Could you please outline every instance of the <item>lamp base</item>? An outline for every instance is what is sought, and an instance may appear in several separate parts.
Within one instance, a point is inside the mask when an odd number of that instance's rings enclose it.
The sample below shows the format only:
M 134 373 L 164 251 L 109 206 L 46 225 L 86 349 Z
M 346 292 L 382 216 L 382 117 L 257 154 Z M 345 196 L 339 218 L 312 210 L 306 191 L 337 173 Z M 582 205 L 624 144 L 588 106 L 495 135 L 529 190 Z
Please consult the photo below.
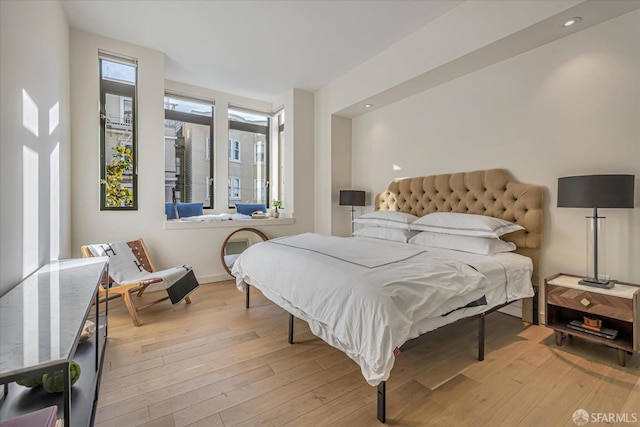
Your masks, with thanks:
M 610 289 L 614 287 L 615 281 L 613 280 L 600 280 L 593 278 L 585 278 L 581 280 L 580 279 L 579 284 L 587 286 L 597 287 L 599 288 Z

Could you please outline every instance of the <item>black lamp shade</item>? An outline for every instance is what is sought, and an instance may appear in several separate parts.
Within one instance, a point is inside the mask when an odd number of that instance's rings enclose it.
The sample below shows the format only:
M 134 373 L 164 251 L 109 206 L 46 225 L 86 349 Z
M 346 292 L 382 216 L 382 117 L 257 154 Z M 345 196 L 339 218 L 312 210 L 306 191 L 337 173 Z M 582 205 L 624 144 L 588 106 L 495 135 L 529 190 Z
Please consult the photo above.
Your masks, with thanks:
M 344 206 L 365 206 L 365 191 L 355 190 L 340 190 L 339 205 Z
M 590 208 L 634 208 L 634 175 L 586 175 L 582 176 L 563 177 L 558 179 L 558 198 L 557 207 Z

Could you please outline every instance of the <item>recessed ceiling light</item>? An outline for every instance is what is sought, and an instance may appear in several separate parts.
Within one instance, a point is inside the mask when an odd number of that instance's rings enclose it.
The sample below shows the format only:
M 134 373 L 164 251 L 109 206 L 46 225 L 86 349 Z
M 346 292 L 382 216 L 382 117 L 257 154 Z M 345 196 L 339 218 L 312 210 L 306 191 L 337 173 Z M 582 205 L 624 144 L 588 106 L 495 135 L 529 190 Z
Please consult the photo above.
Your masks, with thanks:
M 564 28 L 565 27 L 569 27 L 580 22 L 582 19 L 579 17 L 574 17 L 567 20 L 562 24 Z
M 364 107 L 366 108 L 370 108 L 374 105 L 370 104 L 365 104 Z

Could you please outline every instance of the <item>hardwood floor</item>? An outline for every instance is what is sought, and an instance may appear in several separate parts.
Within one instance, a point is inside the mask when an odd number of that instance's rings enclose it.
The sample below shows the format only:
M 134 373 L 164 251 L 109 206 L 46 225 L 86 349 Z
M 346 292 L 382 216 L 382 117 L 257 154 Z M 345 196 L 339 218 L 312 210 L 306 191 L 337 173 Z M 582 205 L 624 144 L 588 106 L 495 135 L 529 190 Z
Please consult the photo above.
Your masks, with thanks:
M 244 297 L 230 281 L 203 285 L 192 296 L 193 304 L 172 306 L 167 302 L 139 312 L 143 326 L 134 327 L 121 301 L 110 302 L 109 335 L 96 418 L 97 427 L 252 426 L 379 426 L 376 417 L 375 388 L 367 384 L 354 361 L 311 334 L 305 321 L 295 320 L 295 345 L 287 344 L 288 314 L 253 290 L 251 310 L 244 309 Z M 556 347 L 552 331 L 543 326 L 528 326 L 515 318 L 499 312 L 487 316 L 486 356 L 483 362 L 476 361 L 477 323 L 461 323 L 423 336 L 398 358 L 387 386 L 387 416 L 389 425 L 416 426 L 575 426 L 571 415 L 580 407 L 591 413 L 627 413 L 629 418 L 635 413 L 638 423 L 622 423 L 612 425 L 640 425 L 640 358 L 638 354 L 628 359 L 626 368 L 618 366 L 615 350 L 574 339 L 570 346 Z

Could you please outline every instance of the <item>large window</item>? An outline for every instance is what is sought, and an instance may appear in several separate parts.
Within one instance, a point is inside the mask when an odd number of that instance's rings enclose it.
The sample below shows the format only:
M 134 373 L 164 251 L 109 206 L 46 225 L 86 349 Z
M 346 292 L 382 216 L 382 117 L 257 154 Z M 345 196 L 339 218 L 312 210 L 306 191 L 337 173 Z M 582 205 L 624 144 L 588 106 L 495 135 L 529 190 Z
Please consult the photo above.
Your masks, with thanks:
M 121 58 L 113 55 L 99 52 L 100 78 L 100 210 L 137 209 L 137 185 L 136 114 L 137 60 L 130 58 Z
M 168 94 L 165 98 L 165 202 L 171 202 L 174 188 L 177 202 L 202 202 L 205 208 L 213 208 L 213 158 L 213 103 L 179 97 Z
M 269 203 L 269 132 L 270 118 L 267 114 L 229 107 L 229 193 L 230 207 L 234 207 L 235 201 L 253 203 Z M 234 187 L 236 180 L 240 190 L 236 192 Z

